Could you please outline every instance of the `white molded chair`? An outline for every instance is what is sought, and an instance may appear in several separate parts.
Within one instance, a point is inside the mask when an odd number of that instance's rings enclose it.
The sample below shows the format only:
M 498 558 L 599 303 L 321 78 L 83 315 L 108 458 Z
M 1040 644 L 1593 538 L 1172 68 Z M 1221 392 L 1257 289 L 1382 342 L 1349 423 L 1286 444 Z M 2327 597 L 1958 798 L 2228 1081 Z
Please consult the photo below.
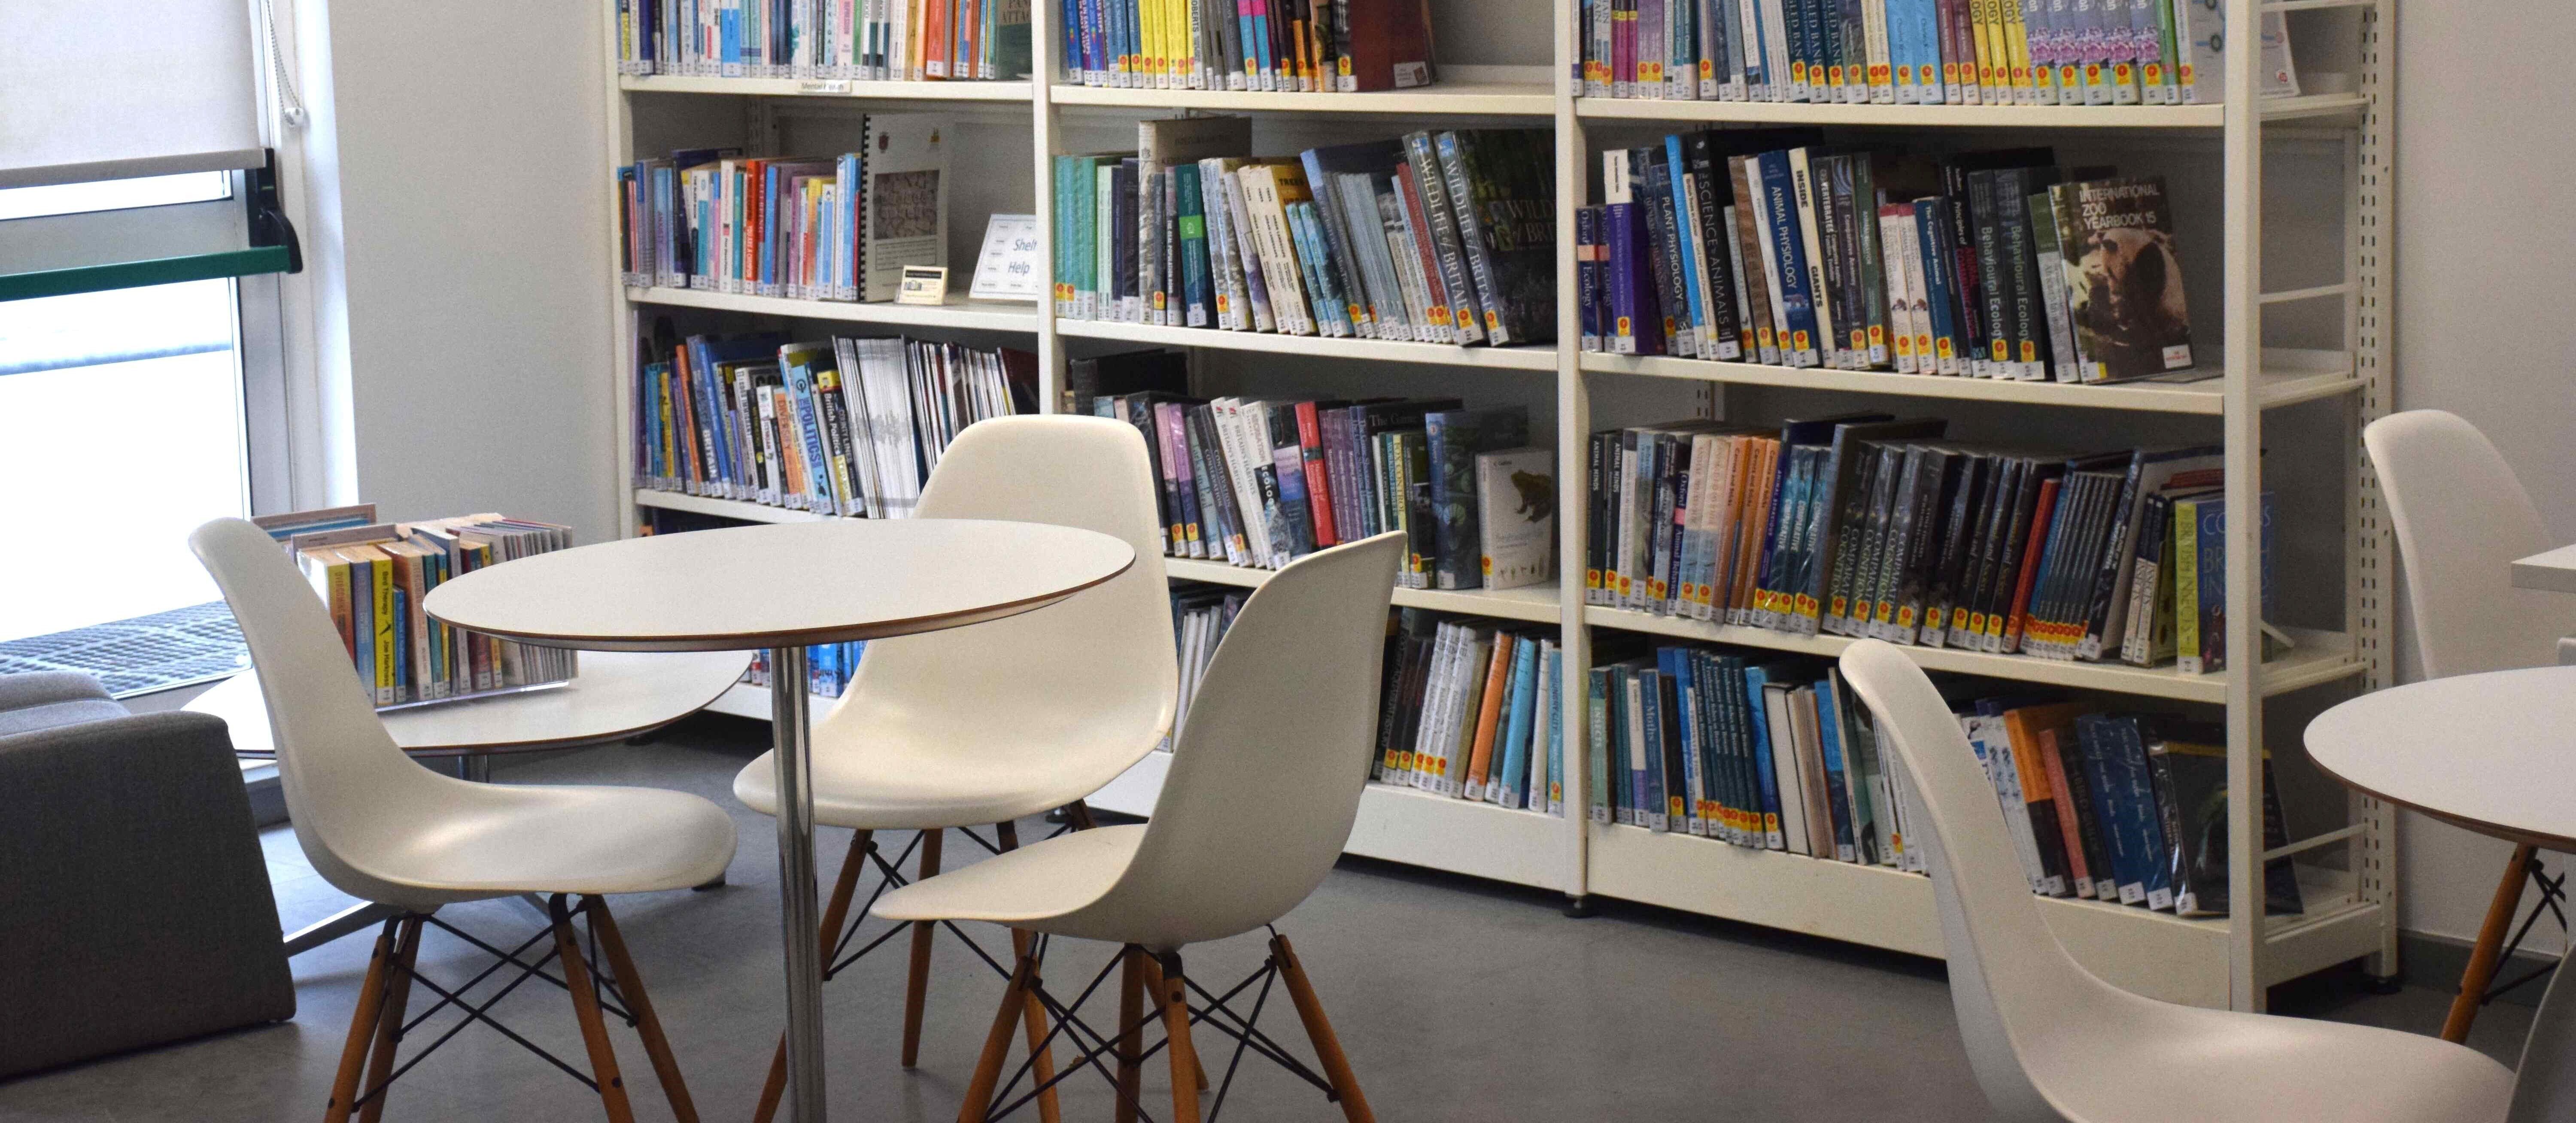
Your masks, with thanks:
M 2193 1008 L 2145 998 L 2105 983 L 2077 964 L 2052 934 L 2013 855 L 2005 819 L 1955 717 L 1926 675 L 1898 647 L 1865 640 L 1845 650 L 1839 665 L 1914 781 L 1929 823 L 1927 856 L 1945 944 L 1954 1007 L 1975 1076 L 1999 1118 L 2010 1123 L 2134 1121 L 2380 1123 L 2496 1123 L 2504 1119 L 2515 1075 L 2481 1053 L 2433 1038 L 2357 1025 Z
M 247 521 L 220 518 L 195 530 L 189 544 L 226 596 L 258 670 L 275 740 L 281 785 L 299 843 L 316 871 L 341 892 L 402 911 L 380 930 L 325 1115 L 337 1123 L 362 1099 L 364 1119 L 377 1118 L 398 1047 L 422 925 L 448 904 L 527 894 L 549 895 L 554 939 L 604 1106 L 613 1120 L 630 1119 L 629 1106 L 570 914 L 585 913 L 677 1117 L 696 1119 L 684 1082 L 603 896 L 690 888 L 720 877 L 735 851 L 735 831 L 725 811 L 697 795 L 635 787 L 483 785 L 440 775 L 416 764 L 397 747 L 367 700 L 324 606 L 273 538 Z M 362 1062 L 369 1062 L 364 1094 L 359 1092 Z
M 811 759 L 816 823 L 856 830 L 821 922 L 823 947 L 836 948 L 861 870 L 873 861 L 893 879 L 894 866 L 873 853 L 874 831 L 919 830 L 917 877 L 937 874 L 945 829 L 993 824 L 1004 850 L 1017 846 L 1015 820 L 1065 807 L 1087 826 L 1083 800 L 1145 757 L 1172 726 L 1177 701 L 1178 675 L 1153 469 L 1135 427 L 1101 417 L 1015 416 L 984 420 L 965 429 L 941 456 L 919 500 L 917 517 L 997 519 L 1080 527 L 1120 537 L 1136 549 L 1136 562 L 1126 573 L 1044 610 L 964 628 L 871 641 L 843 697 L 813 729 Z M 901 1056 L 905 1067 L 916 1065 L 934 926 L 913 927 Z M 737 774 L 736 797 L 763 814 L 777 814 L 774 759 L 765 753 Z M 776 1055 L 755 1119 L 770 1119 L 784 1079 L 783 1050 Z M 1030 1044 L 1036 1048 L 1041 1011 L 1030 1005 Z M 867 581 L 864 569 L 817 579 Z
M 2461 417 L 2435 409 L 2388 415 L 2367 426 L 2362 437 L 2383 492 L 2405 569 L 2405 588 L 2415 627 L 2416 646 L 2426 679 L 2551 664 L 2562 637 L 2576 632 L 2576 596 L 2512 587 L 2510 563 L 2552 547 L 2537 508 L 2493 444 Z M 2535 864 L 2535 847 L 2517 844 L 2508 860 L 2445 1024 L 2445 1040 L 2464 1041 L 2501 961 L 2502 947 Z
M 981 920 L 1033 932 L 1124 944 L 1119 1058 L 1121 1118 L 1129 1118 L 1141 1069 L 1138 1008 L 1149 985 L 1170 1040 L 1175 1121 L 1194 1123 L 1200 1116 L 1182 947 L 1263 928 L 1303 901 L 1323 879 L 1347 841 L 1369 768 L 1386 614 L 1403 535 L 1391 533 L 1307 556 L 1279 571 L 1246 601 L 1207 668 L 1149 823 L 1067 834 L 896 890 L 877 902 L 875 914 L 899 921 Z M 1273 931 L 1269 966 L 1283 977 L 1345 1115 L 1355 1123 L 1373 1118 L 1288 940 Z M 1029 996 L 1044 998 L 1037 957 L 1024 948 L 968 1091 L 961 1121 L 986 1118 L 1015 1015 Z M 1149 974 L 1148 953 L 1159 959 L 1160 972 Z

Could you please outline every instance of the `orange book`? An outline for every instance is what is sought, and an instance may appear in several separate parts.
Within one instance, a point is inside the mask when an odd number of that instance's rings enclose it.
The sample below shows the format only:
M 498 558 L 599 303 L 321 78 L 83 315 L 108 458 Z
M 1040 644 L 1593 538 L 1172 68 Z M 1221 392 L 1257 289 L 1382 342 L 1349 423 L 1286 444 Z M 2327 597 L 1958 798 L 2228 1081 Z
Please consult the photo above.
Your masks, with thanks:
M 2094 708 L 2089 703 L 2074 702 L 2016 708 L 2004 713 L 2003 720 L 2016 774 L 2051 895 L 2068 895 L 2074 892 L 2071 856 L 2080 854 L 2080 847 L 2066 844 L 2071 835 L 2064 826 L 2069 804 L 2056 796 L 2065 787 L 2062 773 L 2054 776 L 2040 737 L 2041 731 L 2070 727 L 2077 716 Z
M 2020 568 L 2007 614 L 1999 623 L 2000 651 L 2011 654 L 2018 650 L 2033 586 L 2040 568 L 2040 560 L 2046 544 L 2055 503 L 2061 488 L 2061 480 L 2051 479 L 2043 482 L 2035 506 L 2027 543 L 2020 559 Z
M 1493 637 L 1492 652 L 1478 706 L 1478 715 L 1473 734 L 1473 747 L 1464 781 L 1463 798 L 1479 799 L 1490 767 L 1503 705 L 1509 693 L 1509 677 L 1514 645 L 1512 633 L 1498 632 Z
M 2047 772 L 2075 890 L 2077 897 L 2093 897 L 2105 871 L 2092 870 L 2084 843 L 2079 811 L 2089 801 L 2079 801 L 2074 794 L 2074 783 L 2065 764 L 2063 744 L 2071 735 L 2071 725 L 2041 729 L 2037 734 L 2042 762 Z
M 922 5 L 923 18 L 919 38 L 921 49 L 920 71 L 927 78 L 944 78 L 949 76 L 948 55 L 949 32 L 948 19 L 950 0 L 930 0 Z

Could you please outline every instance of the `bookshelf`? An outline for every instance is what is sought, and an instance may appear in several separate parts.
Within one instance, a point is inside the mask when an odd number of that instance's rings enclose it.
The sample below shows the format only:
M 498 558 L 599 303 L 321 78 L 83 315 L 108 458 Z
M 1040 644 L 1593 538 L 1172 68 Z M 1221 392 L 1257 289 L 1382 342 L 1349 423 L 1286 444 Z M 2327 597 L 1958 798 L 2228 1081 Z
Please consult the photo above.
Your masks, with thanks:
M 2299 42 L 2301 68 L 2350 79 L 2304 97 L 2195 106 L 2067 107 L 1818 105 L 1584 98 L 1574 78 L 1578 0 L 1434 4 L 1443 81 L 1426 89 L 1366 94 L 1107 89 L 1056 81 L 1054 9 L 1036 5 L 1037 81 L 945 84 L 612 76 L 609 151 L 616 162 L 688 144 L 740 143 L 755 153 L 786 151 L 792 120 L 876 111 L 949 112 L 974 133 L 951 166 L 974 185 L 951 201 L 951 281 L 963 289 L 987 214 L 1032 211 L 1051 230 L 1050 158 L 1132 144 L 1134 120 L 1199 113 L 1251 115 L 1256 151 L 1272 154 L 1426 127 L 1544 127 L 1555 134 L 1560 344 L 1494 349 L 1058 320 L 1050 302 L 1001 306 L 954 297 L 943 307 L 824 303 L 619 285 L 612 265 L 617 485 L 634 505 L 751 521 L 808 520 L 808 513 L 629 487 L 632 316 L 671 314 L 690 324 L 794 323 L 817 333 L 861 327 L 1035 349 L 1046 408 L 1055 408 L 1068 359 L 1150 346 L 1187 350 L 1197 393 L 1458 395 L 1475 404 L 1524 404 L 1559 452 L 1560 572 L 1585 543 L 1584 440 L 1589 431 L 1685 414 L 1766 419 L 1821 405 L 1923 410 L 1962 417 L 1982 440 L 2018 436 L 2065 447 L 2213 440 L 2225 446 L 2228 506 L 2245 511 L 2276 486 L 2295 528 L 2279 561 L 2295 647 L 2270 662 L 2208 674 L 1919 647 L 1904 649 L 1927 669 L 2002 683 L 2093 692 L 2126 705 L 2225 718 L 2231 791 L 2258 792 L 2266 734 L 2284 775 L 2305 768 L 2296 733 L 2304 715 L 2352 690 L 2390 682 L 2387 528 L 2358 450 L 2358 428 L 2390 408 L 2387 235 L 2391 0 L 2283 0 L 2230 7 L 2228 39 L 2252 44 L 2258 14 L 2294 10 L 2327 34 Z M 2134 155 L 2174 183 L 2201 357 L 2225 372 L 2205 382 L 2077 386 L 1585 353 L 1578 346 L 1572 237 L 1599 147 L 1671 128 L 1808 124 L 1889 145 L 1935 149 L 2057 143 L 2077 162 Z M 1566 819 L 1371 784 L 1348 852 L 1554 891 L 1578 902 L 1599 895 L 1923 955 L 1942 952 L 1927 878 L 1586 820 L 1583 771 L 1568 758 Z M 2394 813 L 2382 803 L 2335 794 L 2327 811 L 2293 814 L 2293 844 L 2265 854 L 2255 798 L 2230 801 L 2231 884 L 2254 885 L 2263 858 L 2300 854 L 2309 909 L 2294 917 L 2196 919 L 2074 899 L 2043 903 L 2053 928 L 2094 972 L 2141 993 L 2197 1004 L 2260 1010 L 2266 986 L 2357 957 L 2395 973 Z M 1496 592 L 1396 590 L 1395 604 L 1559 627 L 1568 695 L 1581 697 L 1595 631 L 1639 633 L 1830 658 L 1848 643 L 1586 605 L 1577 582 Z M 2228 526 L 2228 650 L 2258 649 L 2254 520 Z M 1156 754 L 1096 797 L 1101 808 L 1149 813 L 1169 758 Z M 1173 580 L 1253 587 L 1268 574 L 1207 561 L 1167 559 Z M 765 719 L 766 695 L 738 689 L 714 708 Z M 2253 90 L 2258 52 L 2232 53 L 2230 89 Z M 1581 707 L 1568 707 L 1567 745 L 1585 743 Z

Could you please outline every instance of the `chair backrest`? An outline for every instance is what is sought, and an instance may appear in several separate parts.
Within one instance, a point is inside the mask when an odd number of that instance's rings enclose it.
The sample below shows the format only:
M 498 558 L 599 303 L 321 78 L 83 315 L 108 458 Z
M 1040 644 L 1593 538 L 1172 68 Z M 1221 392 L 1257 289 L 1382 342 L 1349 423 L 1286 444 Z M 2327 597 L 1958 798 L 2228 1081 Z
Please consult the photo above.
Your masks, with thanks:
M 2510 562 L 2553 546 L 2533 502 L 2493 444 L 2463 418 L 2439 410 L 2415 410 L 2384 417 L 2366 427 L 2363 439 L 2386 501 L 2405 568 L 2405 588 L 2413 618 L 2417 649 L 2427 678 L 2546 665 L 2552 662 L 2557 639 L 2576 630 L 2576 597 L 2511 587 Z
M 1389 601 L 1404 536 L 1399 531 L 1311 554 L 1275 573 L 1241 608 L 1206 669 L 1142 842 L 1117 884 L 1094 907 L 1145 924 L 1132 941 L 1160 948 L 1227 937 L 1271 922 L 1304 900 L 1328 872 L 1348 838 L 1369 769 Z
M 282 791 L 297 838 L 313 867 L 342 892 L 370 901 L 396 900 L 401 890 L 364 872 L 368 855 L 398 844 L 421 808 L 445 805 L 444 787 L 462 782 L 437 776 L 412 762 L 397 746 L 375 712 L 324 605 L 274 538 L 245 520 L 226 518 L 206 523 L 190 535 L 189 544 L 225 596 L 250 651 L 260 682 L 276 747 Z
M 1133 743 L 1133 764 L 1174 720 L 1178 674 L 1153 470 L 1141 436 L 1133 426 L 1110 419 L 1054 415 L 990 418 L 965 428 L 941 456 L 918 503 L 917 517 L 1021 521 L 1083 528 L 1119 537 L 1136 549 L 1136 561 L 1124 574 L 1042 610 L 964 628 L 871 641 L 844 697 L 819 724 L 818 742 L 837 724 L 866 729 L 899 712 L 919 713 L 928 705 L 975 752 L 1044 751 L 1074 741 L 1063 735 L 1076 725 L 1093 731 L 1082 743 Z M 867 581 L 861 570 L 831 579 Z
M 2046 1045 L 2053 1030 L 2125 1012 L 2115 1008 L 2149 1002 L 2100 981 L 2076 963 L 2050 931 L 2016 858 L 2003 811 L 1956 718 L 1924 672 L 1895 646 L 1871 639 L 1850 646 L 1840 658 L 1841 671 L 1873 715 L 1881 745 L 1893 745 L 1909 774 L 1929 822 L 1927 856 L 1944 938 L 1954 1006 L 1974 1073 L 2000 1119 L 2059 1119 L 2042 1091 L 2054 1074 L 2034 1069 L 2034 1045 Z

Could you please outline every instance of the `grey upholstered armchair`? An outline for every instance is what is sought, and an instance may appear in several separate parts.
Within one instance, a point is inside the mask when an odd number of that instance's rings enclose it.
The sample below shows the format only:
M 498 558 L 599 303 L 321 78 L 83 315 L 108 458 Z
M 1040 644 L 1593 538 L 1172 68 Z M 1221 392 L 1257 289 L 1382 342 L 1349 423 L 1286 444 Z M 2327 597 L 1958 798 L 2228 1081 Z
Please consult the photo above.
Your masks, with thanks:
M 49 673 L 0 677 L 0 1012 L 0 1079 L 111 1053 L 293 1016 L 295 1000 L 267 871 L 229 738 L 221 720 L 190 712 L 131 714 L 85 675 Z

